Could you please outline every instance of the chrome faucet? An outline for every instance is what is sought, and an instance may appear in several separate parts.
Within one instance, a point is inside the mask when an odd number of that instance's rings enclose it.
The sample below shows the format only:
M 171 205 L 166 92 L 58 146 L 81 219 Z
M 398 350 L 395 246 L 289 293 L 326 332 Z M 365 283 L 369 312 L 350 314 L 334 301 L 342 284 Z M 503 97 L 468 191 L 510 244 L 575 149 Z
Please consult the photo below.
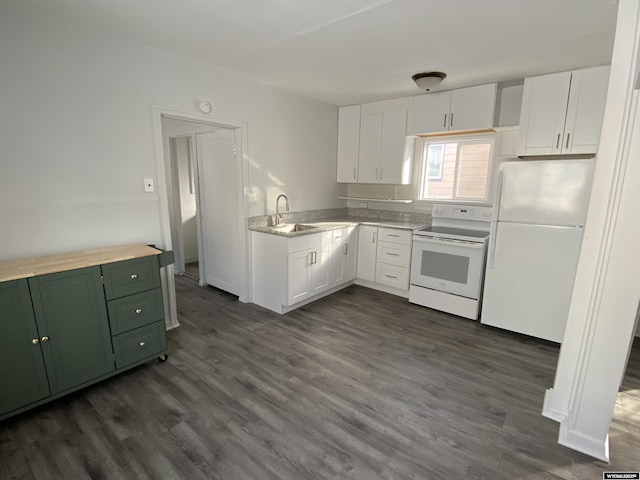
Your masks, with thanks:
M 277 197 L 276 202 L 276 225 L 279 225 L 282 221 L 282 217 L 280 213 L 279 212 L 279 204 L 280 198 L 284 197 L 285 201 L 285 209 L 288 213 L 289 209 L 289 203 L 288 198 L 285 194 L 281 194 Z

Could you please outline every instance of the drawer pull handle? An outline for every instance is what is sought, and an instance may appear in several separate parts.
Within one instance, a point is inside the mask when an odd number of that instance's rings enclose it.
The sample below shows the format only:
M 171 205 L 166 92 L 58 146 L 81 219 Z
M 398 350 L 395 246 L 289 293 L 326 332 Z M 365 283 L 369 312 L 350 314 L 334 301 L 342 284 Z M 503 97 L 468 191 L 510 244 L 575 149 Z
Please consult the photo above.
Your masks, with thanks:
M 399 237 L 399 235 L 397 234 L 387 234 L 387 236 L 392 237 Z
M 397 276 L 393 276 L 385 274 L 385 277 L 395 279 L 399 278 Z
M 142 342 L 139 342 L 139 346 L 141 347 L 145 347 L 146 345 L 146 343 L 144 341 L 140 341 Z
M 138 275 L 136 274 L 131 274 L 131 279 L 135 280 L 136 279 L 138 278 Z
M 387 252 L 386 254 L 389 256 L 398 256 L 398 254 L 396 253 Z
M 41 343 L 45 343 L 49 341 L 49 337 L 48 336 L 44 336 L 40 339 Z
M 35 345 L 39 344 L 40 343 L 40 339 L 36 338 L 33 338 L 32 340 L 32 344 Z
M 138 309 L 135 309 L 135 313 L 139 315 L 140 314 L 144 311 L 140 308 L 136 308 Z

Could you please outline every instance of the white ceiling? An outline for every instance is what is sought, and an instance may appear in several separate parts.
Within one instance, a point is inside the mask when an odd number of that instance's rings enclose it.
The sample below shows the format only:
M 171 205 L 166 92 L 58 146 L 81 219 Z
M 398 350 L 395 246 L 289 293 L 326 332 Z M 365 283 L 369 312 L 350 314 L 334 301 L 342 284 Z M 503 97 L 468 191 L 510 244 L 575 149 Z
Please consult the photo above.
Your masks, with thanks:
M 249 76 L 266 83 L 337 105 L 343 105 L 420 94 L 410 76 L 417 72 L 435 70 L 446 72 L 448 76 L 438 89 L 443 90 L 496 81 L 519 79 L 527 76 L 610 62 L 617 9 L 616 0 L 0 0 L 0 15 L 4 9 L 35 14 L 109 33 Z

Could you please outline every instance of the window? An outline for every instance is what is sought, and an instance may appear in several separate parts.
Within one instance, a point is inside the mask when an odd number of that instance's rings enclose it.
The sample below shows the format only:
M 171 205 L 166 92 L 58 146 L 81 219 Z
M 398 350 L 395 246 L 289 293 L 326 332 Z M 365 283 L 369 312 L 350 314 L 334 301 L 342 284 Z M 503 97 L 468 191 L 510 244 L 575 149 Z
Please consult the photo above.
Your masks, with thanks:
M 442 176 L 443 160 L 444 145 L 440 144 L 430 144 L 428 147 L 427 157 L 426 170 L 427 179 L 437 180 L 441 180 Z
M 489 198 L 490 176 L 492 164 L 493 136 L 471 137 L 451 139 L 424 139 L 423 144 L 422 164 L 419 196 L 419 200 L 460 200 L 476 202 L 487 202 Z

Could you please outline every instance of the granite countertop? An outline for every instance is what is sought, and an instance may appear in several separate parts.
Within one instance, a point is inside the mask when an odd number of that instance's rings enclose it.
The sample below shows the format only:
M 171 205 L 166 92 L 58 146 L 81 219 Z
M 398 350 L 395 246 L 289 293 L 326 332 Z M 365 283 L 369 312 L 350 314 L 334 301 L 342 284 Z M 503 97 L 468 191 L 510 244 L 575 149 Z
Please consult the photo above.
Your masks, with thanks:
M 295 232 L 285 232 L 276 230 L 272 227 L 268 226 L 249 226 L 249 230 L 286 237 L 294 237 L 328 231 L 355 225 L 366 225 L 407 230 L 415 230 L 429 225 L 430 224 L 405 221 L 378 219 L 374 219 L 356 216 L 342 216 L 340 217 L 328 218 L 316 221 L 301 221 L 296 223 L 304 225 L 312 225 L 317 228 Z

